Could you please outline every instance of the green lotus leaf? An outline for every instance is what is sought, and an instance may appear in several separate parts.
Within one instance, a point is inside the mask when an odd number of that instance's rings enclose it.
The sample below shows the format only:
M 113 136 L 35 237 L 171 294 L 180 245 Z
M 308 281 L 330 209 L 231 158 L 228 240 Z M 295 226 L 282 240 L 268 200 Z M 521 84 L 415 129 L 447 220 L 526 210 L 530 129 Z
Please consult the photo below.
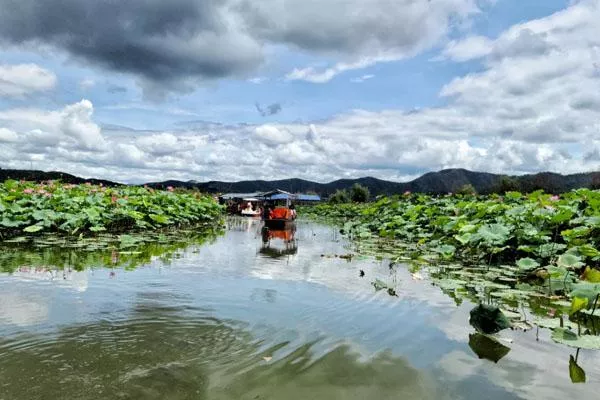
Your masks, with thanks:
M 557 266 L 571 269 L 578 268 L 584 265 L 584 264 L 585 263 L 581 262 L 581 258 L 575 255 L 569 253 L 565 253 L 560 256 L 557 262 Z
M 505 243 L 508 239 L 510 235 L 510 229 L 506 226 L 502 224 L 488 224 L 480 227 L 477 232 L 478 236 L 482 239 L 483 242 L 492 245 L 501 245 Z
M 570 315 L 574 314 L 583 309 L 587 308 L 589 301 L 590 300 L 586 297 L 580 297 L 574 296 L 572 299 L 571 307 L 569 313 Z
M 600 336 L 587 335 L 583 335 L 579 336 L 574 332 L 569 329 L 563 328 L 557 328 L 552 331 L 551 337 L 555 342 L 566 345 L 571 347 L 590 350 L 600 350 Z
M 571 354 L 569 357 L 569 373 L 572 383 L 585 383 L 586 381 L 586 376 L 585 372 L 576 362 L 573 356 Z
M 510 322 L 498 307 L 482 304 L 480 304 L 470 311 L 470 316 L 469 323 L 478 331 L 487 334 L 495 333 L 511 327 Z
M 540 265 L 537 261 L 531 258 L 522 258 L 517 261 L 517 265 L 520 271 L 526 271 L 524 272 L 532 271 L 538 268 Z
M 29 233 L 33 233 L 38 232 L 44 229 L 45 228 L 41 225 L 31 225 L 23 229 L 23 231 Z

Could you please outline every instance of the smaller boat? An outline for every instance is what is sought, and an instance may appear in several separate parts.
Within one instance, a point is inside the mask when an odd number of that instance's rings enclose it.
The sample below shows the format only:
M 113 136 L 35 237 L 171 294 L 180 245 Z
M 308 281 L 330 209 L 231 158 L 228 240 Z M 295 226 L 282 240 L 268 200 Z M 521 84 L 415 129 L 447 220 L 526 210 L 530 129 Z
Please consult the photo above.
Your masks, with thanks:
M 245 217 L 260 217 L 262 213 L 261 210 L 249 210 L 245 209 L 241 211 L 241 215 Z
M 262 214 L 262 210 L 259 208 L 254 209 L 251 202 L 249 201 L 248 200 L 247 206 L 243 209 L 241 210 L 240 214 L 245 217 L 260 217 Z

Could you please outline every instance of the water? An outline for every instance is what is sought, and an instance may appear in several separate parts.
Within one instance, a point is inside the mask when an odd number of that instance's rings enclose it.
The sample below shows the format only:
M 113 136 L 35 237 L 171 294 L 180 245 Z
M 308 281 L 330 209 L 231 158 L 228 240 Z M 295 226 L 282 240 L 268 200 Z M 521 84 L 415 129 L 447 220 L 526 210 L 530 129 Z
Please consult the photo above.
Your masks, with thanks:
M 262 249 L 260 221 L 234 220 L 226 233 L 211 244 L 191 245 L 168 260 L 157 258 L 134 270 L 97 268 L 55 272 L 42 268 L 0 274 L 0 399 L 344 399 L 535 399 L 596 398 L 600 384 L 600 354 L 581 350 L 577 361 L 586 371 L 587 384 L 573 385 L 569 378 L 569 357 L 575 351 L 552 342 L 547 331 L 541 330 L 536 341 L 536 331 L 502 331 L 503 343 L 511 349 L 498 363 L 479 358 L 468 345 L 473 330 L 468 323 L 468 312 L 474 305 L 464 301 L 460 306 L 425 280 L 415 280 L 405 268 L 389 269 L 388 262 L 365 258 L 348 260 L 334 256 L 347 254 L 349 245 L 330 227 L 300 221 L 294 242 L 286 244 L 273 238 L 271 250 Z M 375 292 L 372 283 L 376 278 L 396 287 L 397 298 L 383 290 Z

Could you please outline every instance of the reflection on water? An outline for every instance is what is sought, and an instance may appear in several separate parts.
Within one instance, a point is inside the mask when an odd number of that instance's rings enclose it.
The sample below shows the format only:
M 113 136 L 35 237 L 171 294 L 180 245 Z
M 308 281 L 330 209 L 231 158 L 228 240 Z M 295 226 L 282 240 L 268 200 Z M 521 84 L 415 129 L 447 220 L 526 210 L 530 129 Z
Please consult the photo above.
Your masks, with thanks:
M 404 359 L 385 352 L 368 361 L 359 361 L 359 355 L 346 346 L 340 346 L 317 358 L 313 350 L 316 342 L 307 343 L 276 356 L 278 350 L 287 346 L 285 342 L 264 346 L 235 324 L 212 318 L 206 310 L 163 305 L 159 302 L 149 302 L 140 298 L 128 319 L 67 327 L 50 336 L 0 340 L 0 375 L 3 379 L 1 395 L 8 399 L 59 398 L 82 399 L 186 399 L 190 398 L 265 399 L 291 399 L 324 398 L 332 399 L 395 398 L 402 397 L 424 399 L 439 398 L 431 382 Z M 144 293 L 147 299 L 155 297 L 156 293 Z
M 69 275 L 74 271 L 81 271 L 89 268 L 104 267 L 133 269 L 149 263 L 154 259 L 159 258 L 166 262 L 175 257 L 180 252 L 193 246 L 199 246 L 213 240 L 221 233 L 219 229 L 198 231 L 190 230 L 182 230 L 175 232 L 148 233 L 131 235 L 101 235 L 97 237 L 80 239 L 60 238 L 49 235 L 29 238 L 23 237 L 4 241 L 0 247 L 0 272 L 20 273 L 32 278 L 37 277 L 50 279 Z
M 348 254 L 352 247 L 340 239 L 336 229 L 300 221 L 295 232 L 272 233 L 265 242 L 260 220 L 236 218 L 228 221 L 225 235 L 187 247 L 181 243 L 163 254 L 158 249 L 170 249 L 170 244 L 127 238 L 93 251 L 91 242 L 83 248 L 50 246 L 37 249 L 11 244 L 12 255 L 2 254 L 3 260 L 14 260 L 0 277 L 0 400 L 51 399 L 359 399 L 369 398 L 444 399 L 476 398 L 497 399 L 535 399 L 594 398 L 600 377 L 600 359 L 595 351 L 574 352 L 551 342 L 548 331 L 502 331 L 497 339 L 474 333 L 468 322 L 473 305 L 467 297 L 460 306 L 438 288 L 404 268 L 390 268 L 389 261 L 357 257 L 343 259 L 327 255 Z M 119 259 L 154 248 L 134 270 L 127 264 L 112 264 L 113 250 L 119 253 Z M 265 247 L 283 249 L 294 246 L 294 254 L 275 258 L 262 252 Z M 372 281 L 378 281 L 395 290 L 397 297 L 373 289 Z M 581 381 L 584 374 L 587 384 L 574 385 L 570 382 Z M 74 259 L 91 261 L 72 264 Z
M 295 236 L 296 230 L 296 226 L 294 225 L 288 229 L 282 230 L 273 230 L 263 226 L 261 231 L 262 245 L 260 249 L 260 253 L 268 257 L 277 258 L 296 254 L 298 250 L 298 244 Z

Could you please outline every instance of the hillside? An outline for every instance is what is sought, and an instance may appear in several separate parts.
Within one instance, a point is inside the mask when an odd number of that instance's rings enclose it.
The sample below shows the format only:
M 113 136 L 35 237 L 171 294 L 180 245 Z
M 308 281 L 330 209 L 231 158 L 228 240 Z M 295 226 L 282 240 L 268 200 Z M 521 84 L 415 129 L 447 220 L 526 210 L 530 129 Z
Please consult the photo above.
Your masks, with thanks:
M 325 198 L 337 190 L 346 189 L 356 183 L 368 187 L 372 195 L 389 194 L 400 194 L 406 191 L 439 194 L 457 191 L 465 185 L 472 185 L 479 193 L 502 192 L 506 190 L 517 190 L 528 192 L 540 189 L 553 193 L 559 193 L 582 187 L 600 188 L 600 172 L 594 172 L 566 175 L 547 172 L 518 176 L 510 176 L 481 172 L 476 172 L 463 169 L 447 169 L 436 172 L 430 172 L 410 182 L 393 182 L 370 177 L 354 179 L 342 179 L 327 183 L 320 183 L 296 178 L 270 181 L 256 180 L 233 182 L 212 181 L 206 182 L 169 180 L 160 182 L 151 182 L 146 185 L 156 188 L 165 188 L 169 186 L 196 189 L 210 193 L 225 193 L 229 192 L 246 193 L 279 189 L 295 193 L 318 193 Z M 81 178 L 67 173 L 24 170 L 0 169 L 0 182 L 9 179 L 22 179 L 36 181 L 59 179 L 68 183 L 81 183 L 85 182 L 100 183 L 110 186 L 119 184 L 106 180 Z
M 530 175 L 510 176 L 481 172 L 476 172 L 463 169 L 448 169 L 440 171 L 427 173 L 411 182 L 393 182 L 370 177 L 354 179 L 343 179 L 325 183 L 320 183 L 299 179 L 290 179 L 270 181 L 257 180 L 249 181 L 231 182 L 211 181 L 202 183 L 193 181 L 189 182 L 172 181 L 149 183 L 151 187 L 164 187 L 169 186 L 194 188 L 211 193 L 225 193 L 229 192 L 246 193 L 279 189 L 295 193 L 306 193 L 313 192 L 325 197 L 340 189 L 346 189 L 357 183 L 369 188 L 372 195 L 389 194 L 400 194 L 407 191 L 439 194 L 457 191 L 466 185 L 471 185 L 480 193 L 502 192 L 506 190 L 518 190 L 529 192 L 540 189 L 553 193 L 559 193 L 582 187 L 595 188 L 600 188 L 600 172 L 595 172 L 567 175 L 546 172 Z
M 36 182 L 51 180 L 59 180 L 65 183 L 79 184 L 88 182 L 94 184 L 102 184 L 106 186 L 114 186 L 120 184 L 107 180 L 90 178 L 89 180 L 66 173 L 55 171 L 23 170 L 11 169 L 4 169 L 0 168 L 0 182 L 3 182 L 9 179 L 33 181 Z

